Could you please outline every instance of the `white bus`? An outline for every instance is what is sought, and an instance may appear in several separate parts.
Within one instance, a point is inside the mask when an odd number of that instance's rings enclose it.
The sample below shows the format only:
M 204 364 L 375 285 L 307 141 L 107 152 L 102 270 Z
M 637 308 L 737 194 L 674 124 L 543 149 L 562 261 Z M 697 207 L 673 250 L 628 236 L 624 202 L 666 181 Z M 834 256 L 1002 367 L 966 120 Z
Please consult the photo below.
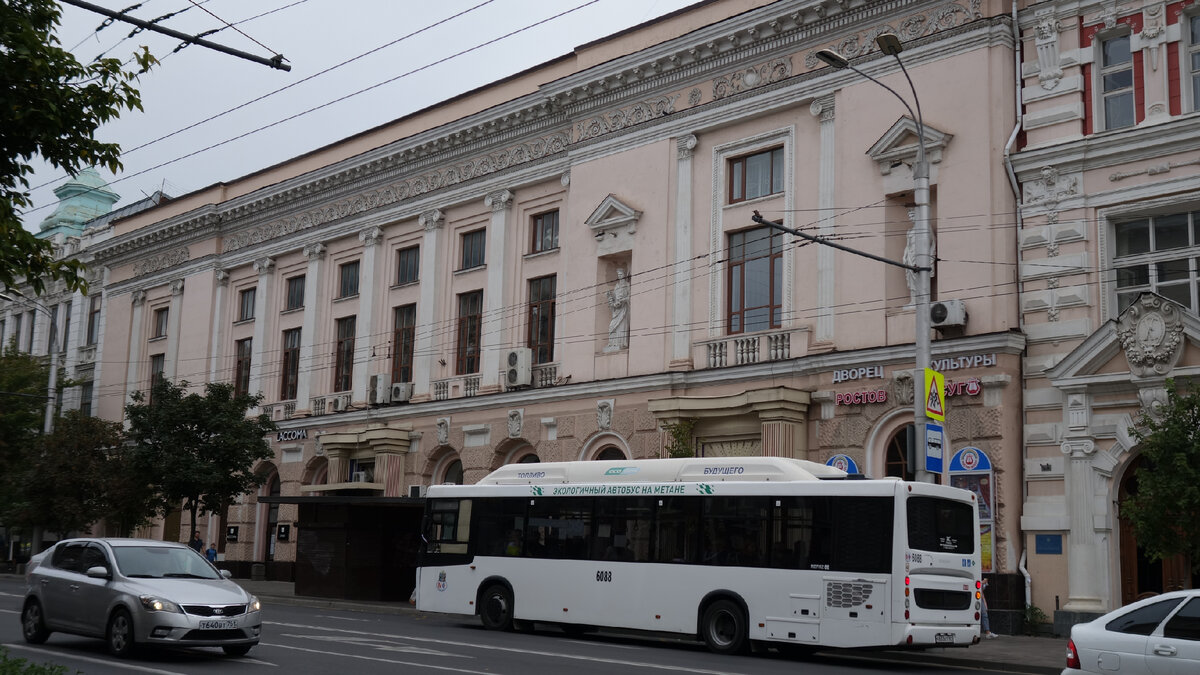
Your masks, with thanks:
M 765 457 L 520 464 L 501 467 L 473 486 L 430 486 L 427 496 L 423 550 L 418 563 L 416 601 L 419 610 L 480 616 L 488 629 L 511 630 L 515 623 L 554 622 L 570 633 L 608 626 L 699 636 L 714 653 L 738 653 L 754 641 L 797 647 L 968 646 L 980 639 L 981 581 L 978 505 L 972 491 L 895 479 L 852 480 L 841 470 L 808 461 Z

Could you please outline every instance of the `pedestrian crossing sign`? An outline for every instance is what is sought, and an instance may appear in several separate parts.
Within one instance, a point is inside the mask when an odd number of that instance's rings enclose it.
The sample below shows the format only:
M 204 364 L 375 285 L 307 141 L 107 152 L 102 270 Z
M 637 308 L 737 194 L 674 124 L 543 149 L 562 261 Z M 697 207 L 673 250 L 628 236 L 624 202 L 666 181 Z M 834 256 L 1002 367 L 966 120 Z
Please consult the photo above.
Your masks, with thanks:
M 925 406 L 927 417 L 943 422 L 945 421 L 945 375 L 927 367 L 924 371 L 924 384 L 923 389 L 926 402 Z

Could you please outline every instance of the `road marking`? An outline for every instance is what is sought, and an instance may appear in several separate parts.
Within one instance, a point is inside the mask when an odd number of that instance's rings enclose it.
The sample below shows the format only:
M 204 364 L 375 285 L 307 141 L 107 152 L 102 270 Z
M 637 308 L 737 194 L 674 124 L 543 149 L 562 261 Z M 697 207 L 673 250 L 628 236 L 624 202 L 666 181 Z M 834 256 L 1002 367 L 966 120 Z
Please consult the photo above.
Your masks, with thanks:
M 140 666 L 126 662 L 94 658 L 60 651 L 29 646 L 17 643 L 7 643 L 3 646 L 13 649 L 22 649 L 53 657 L 72 660 L 76 660 L 103 665 L 118 667 L 128 670 L 134 670 L 162 675 L 187 675 L 184 673 Z
M 24 594 L 17 594 L 2 592 L 0 592 L 0 596 L 10 597 L 23 598 L 25 597 Z
M 369 623 L 374 622 L 377 620 L 371 619 L 353 618 L 347 617 L 328 615 L 317 615 L 317 618 L 326 618 L 345 621 L 358 622 L 367 622 Z
M 0 613 L 19 614 L 20 612 L 16 610 L 0 609 Z
M 621 645 L 608 642 L 604 642 L 584 640 L 577 640 L 565 639 L 561 641 L 568 643 L 593 646 L 602 645 L 606 648 L 611 648 L 633 650 L 639 650 L 644 649 L 644 647 L 631 645 Z
M 351 634 L 428 643 L 450 646 L 518 653 L 533 656 L 543 656 L 615 665 L 710 675 L 737 675 L 728 671 L 702 670 L 686 666 L 676 666 L 636 661 L 579 655 L 575 654 L 532 650 L 524 648 L 482 644 L 447 640 L 351 630 L 347 629 L 277 622 L 263 622 L 277 626 L 326 632 Z
M 476 675 L 495 675 L 495 671 L 478 671 L 453 667 L 396 660 L 370 656 L 319 650 L 287 645 L 260 642 L 260 646 L 273 647 L 346 658 L 352 658 L 398 665 L 402 665 Z
M 342 644 L 348 643 L 382 650 L 433 656 L 444 656 L 449 657 L 472 658 L 462 654 L 455 654 L 416 646 L 400 645 L 389 643 L 370 637 L 343 637 L 323 635 L 306 635 L 284 634 L 280 636 L 309 641 L 327 641 Z

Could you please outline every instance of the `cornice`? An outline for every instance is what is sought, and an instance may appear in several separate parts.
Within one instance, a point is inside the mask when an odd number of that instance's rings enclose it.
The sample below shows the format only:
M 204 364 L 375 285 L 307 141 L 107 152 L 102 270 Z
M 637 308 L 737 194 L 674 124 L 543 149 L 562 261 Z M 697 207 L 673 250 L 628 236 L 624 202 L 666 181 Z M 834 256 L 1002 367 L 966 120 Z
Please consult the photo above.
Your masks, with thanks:
M 1125 165 L 1135 162 L 1155 159 L 1164 156 L 1200 150 L 1200 113 L 1195 113 L 1162 123 L 1096 134 L 1054 145 L 1025 150 L 1013 156 L 1013 166 L 1017 174 L 1038 172 L 1044 166 L 1054 166 L 1062 170 L 1086 170 Z

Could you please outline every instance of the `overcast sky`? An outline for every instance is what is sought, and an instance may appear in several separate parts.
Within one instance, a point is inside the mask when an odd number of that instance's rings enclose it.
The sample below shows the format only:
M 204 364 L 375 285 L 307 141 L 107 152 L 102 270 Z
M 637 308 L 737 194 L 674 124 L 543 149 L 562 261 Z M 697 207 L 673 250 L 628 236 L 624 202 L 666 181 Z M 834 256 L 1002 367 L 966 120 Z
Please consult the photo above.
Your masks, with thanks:
M 259 56 L 283 55 L 292 68 L 290 73 L 195 45 L 174 53 L 178 39 L 145 31 L 128 38 L 134 27 L 117 21 L 97 31 L 105 16 L 65 5 L 58 39 L 82 61 L 104 55 L 126 59 L 143 44 L 162 62 L 138 81 L 145 111 L 128 113 L 102 128 L 98 137 L 122 145 L 124 172 L 115 176 L 102 171 L 124 206 L 160 188 L 172 197 L 236 178 L 370 128 L 569 52 L 575 47 L 692 4 L 693 0 L 170 0 L 145 0 L 130 14 L 145 20 L 186 9 L 160 25 L 192 35 L 233 23 L 205 39 Z M 66 175 L 40 163 L 30 181 L 35 207 L 24 215 L 25 228 L 35 231 L 57 202 L 52 189 L 66 180 Z M 290 88 L 185 131 L 180 130 L 292 84 Z M 137 0 L 90 0 L 93 4 L 120 11 Z M 322 71 L 369 52 L 374 52 L 322 75 Z M 454 54 L 490 43 L 460 56 Z

